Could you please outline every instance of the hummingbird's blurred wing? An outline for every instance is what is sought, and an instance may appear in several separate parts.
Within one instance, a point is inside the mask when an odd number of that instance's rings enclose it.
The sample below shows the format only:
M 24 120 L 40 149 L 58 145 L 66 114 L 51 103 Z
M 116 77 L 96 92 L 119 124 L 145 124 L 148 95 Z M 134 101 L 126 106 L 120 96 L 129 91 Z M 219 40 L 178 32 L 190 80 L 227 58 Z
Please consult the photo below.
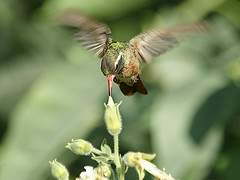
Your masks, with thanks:
M 206 23 L 197 23 L 187 26 L 178 27 L 174 28 L 165 30 L 154 29 L 144 33 L 142 33 L 138 35 L 130 40 L 130 45 L 137 56 L 141 62 L 149 63 L 153 57 L 159 56 L 160 55 L 171 49 L 177 45 L 180 37 L 185 36 L 190 33 L 193 32 L 202 32 L 206 30 Z
M 77 29 L 77 33 L 74 34 L 77 41 L 79 41 L 86 49 L 95 54 L 100 58 L 102 57 L 106 49 L 109 38 L 111 36 L 111 32 L 110 28 L 106 26 L 106 25 L 89 18 L 89 17 L 85 16 L 78 12 L 77 11 L 69 10 L 64 13 L 58 18 L 61 24 L 65 26 L 69 26 Z

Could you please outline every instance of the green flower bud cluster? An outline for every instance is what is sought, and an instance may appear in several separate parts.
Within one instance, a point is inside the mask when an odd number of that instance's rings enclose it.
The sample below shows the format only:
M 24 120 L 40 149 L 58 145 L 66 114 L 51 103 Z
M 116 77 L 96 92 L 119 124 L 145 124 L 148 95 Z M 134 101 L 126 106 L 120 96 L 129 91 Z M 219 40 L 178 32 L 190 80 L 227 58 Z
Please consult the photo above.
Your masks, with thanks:
M 71 142 L 67 143 L 66 148 L 73 152 L 74 154 L 79 155 L 90 156 L 92 160 L 96 161 L 98 165 L 95 168 L 91 166 L 85 166 L 84 169 L 76 179 L 77 180 L 108 180 L 116 177 L 120 180 L 124 180 L 128 167 L 133 167 L 137 172 L 140 180 L 144 179 L 145 175 L 145 171 L 151 174 L 157 179 L 162 180 L 175 180 L 172 176 L 161 170 L 155 165 L 151 161 L 155 158 L 156 154 L 150 154 L 139 152 L 128 152 L 122 157 L 119 151 L 119 135 L 122 129 L 122 121 L 119 110 L 120 103 L 114 103 L 114 102 L 111 96 L 109 96 L 108 102 L 105 106 L 105 112 L 104 117 L 106 126 L 108 131 L 113 137 L 114 147 L 112 151 L 111 147 L 104 141 L 102 142 L 100 149 L 95 148 L 90 142 L 82 139 L 72 139 Z M 60 163 L 57 160 L 49 161 L 50 165 L 52 174 L 56 179 L 61 180 L 69 180 L 69 175 L 68 171 L 65 166 Z M 111 168 L 115 166 L 115 171 Z M 114 166 L 111 165 L 114 164 Z

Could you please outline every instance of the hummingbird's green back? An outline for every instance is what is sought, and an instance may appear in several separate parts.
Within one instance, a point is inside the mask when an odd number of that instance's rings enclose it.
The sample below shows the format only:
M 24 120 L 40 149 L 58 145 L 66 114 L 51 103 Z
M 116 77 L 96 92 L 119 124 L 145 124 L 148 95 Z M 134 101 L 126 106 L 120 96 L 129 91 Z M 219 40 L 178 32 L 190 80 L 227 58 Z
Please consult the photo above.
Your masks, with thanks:
M 119 54 L 119 53 L 124 51 L 128 46 L 128 44 L 124 42 L 113 42 L 109 44 L 106 52 L 106 55 L 111 56 L 117 57 Z

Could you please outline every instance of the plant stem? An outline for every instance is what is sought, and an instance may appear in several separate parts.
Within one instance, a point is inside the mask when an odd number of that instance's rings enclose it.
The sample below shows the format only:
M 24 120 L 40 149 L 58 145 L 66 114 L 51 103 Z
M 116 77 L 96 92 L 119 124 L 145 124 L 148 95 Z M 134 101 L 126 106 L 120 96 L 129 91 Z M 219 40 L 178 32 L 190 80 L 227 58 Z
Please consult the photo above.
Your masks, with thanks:
M 118 135 L 114 135 L 113 138 L 114 136 L 114 160 L 117 168 L 120 168 L 121 166 L 119 156 L 119 140 Z
M 100 149 L 95 148 L 93 148 L 92 152 L 99 155 L 103 153 L 99 150 Z
M 116 167 L 116 169 L 118 177 L 119 180 L 124 180 L 124 176 L 120 161 L 119 152 L 119 139 L 118 135 L 115 135 L 113 136 L 114 140 L 114 160 Z

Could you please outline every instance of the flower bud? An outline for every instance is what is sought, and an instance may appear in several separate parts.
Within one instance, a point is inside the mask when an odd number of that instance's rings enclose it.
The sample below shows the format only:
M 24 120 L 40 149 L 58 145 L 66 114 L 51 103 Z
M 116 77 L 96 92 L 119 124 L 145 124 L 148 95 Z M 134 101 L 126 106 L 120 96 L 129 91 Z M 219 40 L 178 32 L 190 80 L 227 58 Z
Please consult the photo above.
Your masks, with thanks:
M 119 106 L 121 103 L 121 102 L 118 104 L 114 104 L 114 102 L 111 96 L 109 96 L 108 103 L 108 104 L 104 106 L 106 107 L 105 114 L 105 121 L 107 128 L 108 132 L 112 135 L 119 135 L 121 131 L 122 127 L 122 123 L 120 114 L 119 110 Z
M 135 167 L 135 166 L 139 165 L 140 160 L 142 160 L 142 159 L 150 161 L 154 159 L 156 155 L 154 154 L 150 154 L 139 152 L 130 152 L 126 153 L 123 157 L 123 161 L 124 159 L 125 164 L 131 167 Z
M 144 170 L 151 174 L 158 179 L 170 180 L 174 180 L 174 178 L 169 174 L 159 169 L 157 166 L 150 162 L 150 161 L 154 159 L 155 155 L 156 154 L 150 154 L 138 152 L 127 152 L 123 157 L 123 159 L 126 165 L 130 167 L 135 167 L 139 175 L 140 179 L 143 179 L 145 175 Z
M 104 164 L 100 165 L 99 166 L 95 168 L 95 170 L 98 176 L 101 177 L 109 178 L 111 175 L 111 170 L 109 166 L 110 165 Z
M 66 145 L 66 148 L 70 149 L 72 152 L 78 155 L 88 155 L 92 152 L 94 148 L 92 144 L 90 142 L 80 139 L 76 140 L 73 140 L 69 143 Z
M 51 168 L 51 172 L 53 176 L 59 180 L 67 180 L 69 179 L 69 175 L 68 171 L 65 166 L 60 163 L 55 159 L 56 160 L 50 161 L 49 162 Z
M 133 152 L 129 152 L 127 153 L 123 156 L 123 160 L 127 166 L 132 167 L 133 167 L 137 166 L 140 159 L 141 159 L 141 155 L 138 153 Z

